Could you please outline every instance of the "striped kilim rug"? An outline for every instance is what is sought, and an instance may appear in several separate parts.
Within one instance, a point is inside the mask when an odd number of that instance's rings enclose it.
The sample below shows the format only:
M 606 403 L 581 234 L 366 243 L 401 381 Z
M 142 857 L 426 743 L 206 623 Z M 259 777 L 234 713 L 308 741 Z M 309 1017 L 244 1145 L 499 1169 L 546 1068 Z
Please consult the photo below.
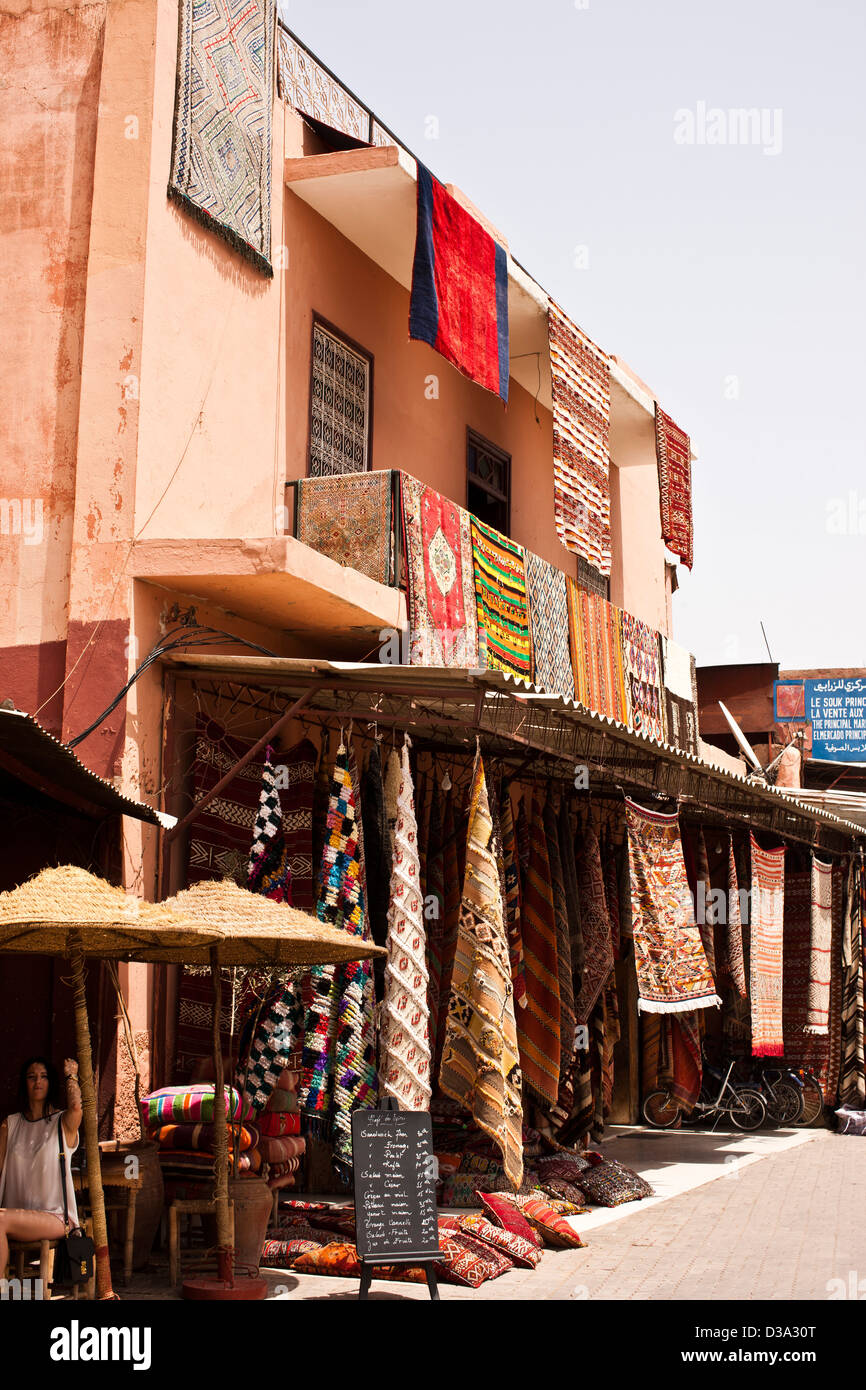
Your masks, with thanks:
M 610 399 L 610 362 L 608 356 L 580 330 L 552 300 L 548 320 L 552 381 L 555 521 L 560 541 L 569 550 L 581 556 L 606 578 L 611 573 L 609 451 Z
M 811 930 L 808 1007 L 805 1031 L 817 1035 L 827 1034 L 829 1030 L 829 1005 L 831 966 L 830 956 L 833 925 L 833 864 L 820 861 L 813 855 L 811 874 Z
M 842 977 L 841 954 L 843 930 L 843 878 L 841 869 L 834 868 L 832 883 L 832 912 L 831 967 L 828 1034 L 816 1035 L 806 1031 L 809 1008 L 809 985 L 810 979 L 812 876 L 810 870 L 785 874 L 784 909 L 784 954 L 782 999 L 784 1056 L 789 1067 L 809 1069 L 819 1078 L 826 1104 L 835 1103 L 840 1074 L 842 1039 Z
M 486 660 L 481 650 L 478 663 L 528 680 L 532 680 L 532 656 L 526 588 L 524 548 L 472 517 L 471 530 L 479 641 L 482 631 L 486 636 Z
M 412 664 L 471 668 L 478 665 L 478 638 L 470 514 L 409 475 L 401 475 L 404 532 L 407 558 L 409 623 L 412 640 Z
M 664 541 L 690 570 L 693 562 L 693 532 L 690 439 L 661 408 L 656 401 L 656 436 L 662 531 Z
M 298 482 L 297 539 L 342 565 L 354 569 L 387 586 L 391 579 L 391 547 L 392 535 L 391 474 L 389 470 L 305 479 Z
M 575 691 L 569 644 L 568 605 L 565 574 L 537 555 L 526 551 L 526 574 L 534 666 L 534 682 L 545 691 L 574 698 Z
M 560 1077 L 560 1004 L 556 921 L 551 885 L 551 875 L 541 807 L 537 797 L 533 797 L 529 823 L 530 851 L 522 901 L 522 934 L 526 991 L 526 1007 L 518 1010 L 517 1023 L 521 1063 L 526 1093 L 537 1103 L 549 1110 L 555 1106 L 558 1097 Z
M 623 657 L 631 726 L 637 731 L 660 741 L 665 741 L 665 727 L 659 640 L 659 634 L 633 615 L 622 612 Z
M 784 847 L 771 851 L 764 851 L 751 835 L 751 889 L 750 984 L 752 1034 L 752 1052 L 754 1056 L 785 1056 L 785 1050 L 782 1026 L 783 971 L 783 920 L 789 891 L 786 883 Z M 808 969 L 808 947 L 804 953 L 804 971 Z
M 267 0 L 203 0 L 180 0 L 178 54 L 172 160 L 168 193 L 194 217 L 225 240 L 266 274 L 272 275 L 270 218 L 275 9 Z
M 465 872 L 456 952 L 450 986 L 440 1078 L 442 1091 L 470 1112 L 475 1122 L 500 1148 L 506 1175 L 516 1190 L 523 1180 L 522 1111 L 520 1061 L 499 868 L 493 850 L 493 828 L 483 764 L 479 755 L 473 771 Z
M 709 969 L 697 924 L 687 877 L 677 815 L 647 811 L 626 798 L 625 806 L 628 835 L 632 923 L 639 995 L 638 1009 L 645 1012 L 678 1013 L 720 1005 Z
M 569 578 L 567 582 L 568 618 L 572 665 L 574 676 L 575 698 L 589 709 L 625 724 L 628 720 L 629 707 L 625 678 L 622 631 L 623 613 L 603 598 L 580 588 Z

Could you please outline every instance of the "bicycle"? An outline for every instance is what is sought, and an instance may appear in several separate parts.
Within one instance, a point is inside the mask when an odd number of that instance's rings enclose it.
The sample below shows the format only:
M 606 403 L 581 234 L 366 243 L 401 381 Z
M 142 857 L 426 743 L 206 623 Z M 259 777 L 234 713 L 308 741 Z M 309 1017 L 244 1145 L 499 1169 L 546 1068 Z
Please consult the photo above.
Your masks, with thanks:
M 737 1061 L 731 1060 L 725 1075 L 713 1067 L 705 1066 L 704 1076 L 719 1081 L 718 1093 L 714 1096 L 706 1080 L 702 1083 L 700 1095 L 692 1110 L 685 1114 L 668 1089 L 659 1089 L 649 1094 L 643 1102 L 642 1113 L 647 1123 L 654 1128 L 670 1128 L 679 1122 L 695 1124 L 714 1115 L 717 1121 L 724 1115 L 728 1115 L 737 1128 L 749 1132 L 756 1130 L 767 1120 L 767 1108 L 764 1098 L 758 1090 L 730 1082 Z
M 801 1127 L 808 1127 L 815 1126 L 819 1118 L 823 1118 L 825 1102 L 822 1087 L 817 1077 L 809 1069 L 801 1068 L 794 1073 L 802 1085 L 803 1108 L 799 1119 L 796 1123 Z
M 804 1084 L 798 1073 L 783 1064 L 779 1066 L 769 1066 L 765 1063 L 753 1066 L 750 1082 L 760 1091 L 764 1098 L 770 1122 L 778 1127 L 796 1126 L 800 1123 L 804 1108 Z

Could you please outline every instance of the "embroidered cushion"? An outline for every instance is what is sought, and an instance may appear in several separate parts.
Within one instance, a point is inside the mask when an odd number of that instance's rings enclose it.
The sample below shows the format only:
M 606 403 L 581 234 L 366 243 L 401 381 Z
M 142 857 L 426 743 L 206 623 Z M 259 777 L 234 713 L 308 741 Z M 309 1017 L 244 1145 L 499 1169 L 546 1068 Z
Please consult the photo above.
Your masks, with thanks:
M 565 1216 L 555 1210 L 547 1198 L 531 1197 L 518 1197 L 521 1212 L 540 1234 L 546 1244 L 554 1248 L 582 1248 L 585 1244 L 571 1226 Z
M 483 1208 L 484 1213 L 494 1224 L 527 1240 L 538 1248 L 542 1246 L 542 1240 L 533 1227 L 523 1215 L 512 1194 L 479 1192 L 478 1196 Z
M 568 1156 L 559 1155 L 555 1157 L 543 1158 L 538 1161 L 537 1167 L 542 1180 L 546 1182 L 550 1179 L 559 1179 L 571 1183 L 577 1183 L 580 1173 L 591 1166 L 586 1159 L 578 1155 Z
M 492 1180 L 502 1175 L 503 1169 L 502 1162 L 479 1154 L 464 1154 L 461 1159 L 459 1169 L 460 1173 L 472 1173 L 486 1176 Z
M 280 1268 L 290 1268 L 298 1257 L 321 1248 L 321 1241 L 301 1238 L 275 1239 L 265 1239 L 259 1262 L 261 1266 Z
M 326 1212 L 330 1210 L 330 1204 L 323 1202 L 313 1202 L 302 1199 L 291 1199 L 284 1204 L 285 1209 L 290 1215 L 293 1213 Z
M 443 1232 L 440 1237 L 440 1245 L 444 1259 L 434 1263 L 436 1275 L 445 1282 L 476 1288 L 486 1281 L 497 1277 L 513 1267 L 511 1260 L 499 1251 L 462 1232 L 452 1234 Z
M 487 1176 L 479 1173 L 464 1173 L 458 1172 L 446 1178 L 439 1199 L 440 1205 L 447 1207 L 480 1207 L 478 1188 L 487 1184 Z
M 309 1222 L 315 1229 L 338 1233 L 354 1240 L 356 1231 L 354 1206 L 327 1208 L 323 1211 L 309 1213 Z
M 355 1278 L 360 1278 L 362 1268 L 355 1244 L 343 1243 L 332 1243 L 300 1255 L 294 1262 L 292 1268 L 294 1272 Z M 372 1272 L 373 1278 L 407 1282 L 426 1282 L 426 1272 L 420 1267 L 386 1266 L 374 1266 Z
M 271 1227 L 268 1231 L 268 1238 L 281 1241 L 298 1240 L 311 1241 L 319 1245 L 326 1244 L 330 1242 L 330 1237 L 324 1237 L 322 1232 L 314 1229 L 302 1216 L 292 1217 L 280 1216 L 277 1225 Z
M 438 1173 L 441 1178 L 445 1178 L 458 1171 L 461 1161 L 461 1155 L 447 1152 L 437 1152 L 434 1155 L 438 1165 Z
M 270 1112 L 266 1111 L 259 1116 L 256 1122 L 257 1127 L 261 1135 L 269 1137 L 296 1136 L 300 1134 L 301 1120 L 300 1113 L 280 1112 Z
M 148 1129 L 174 1123 L 186 1124 L 209 1123 L 214 1120 L 214 1085 L 201 1083 L 162 1088 L 142 1098 L 140 1104 L 145 1125 Z M 224 1091 L 227 1118 L 235 1121 L 246 1119 L 250 1113 L 248 1102 L 242 1100 L 237 1089 L 226 1087 Z
M 496 1225 L 484 1216 L 468 1215 L 459 1219 L 460 1229 L 492 1246 L 507 1256 L 515 1266 L 526 1268 L 536 1268 L 541 1257 L 541 1251 L 532 1241 Z
M 613 1160 L 609 1160 L 590 1169 L 581 1176 L 581 1188 L 587 1197 L 601 1206 L 613 1206 L 655 1195 L 652 1186 L 627 1167 Z
M 259 1148 L 265 1161 L 275 1164 L 303 1156 L 305 1149 L 305 1140 L 303 1136 L 295 1136 L 269 1137 L 262 1135 L 259 1142 Z
M 586 1210 L 586 1200 L 582 1189 L 569 1182 L 554 1178 L 539 1182 L 533 1191 L 540 1192 L 552 1199 L 572 1204 L 578 1212 Z

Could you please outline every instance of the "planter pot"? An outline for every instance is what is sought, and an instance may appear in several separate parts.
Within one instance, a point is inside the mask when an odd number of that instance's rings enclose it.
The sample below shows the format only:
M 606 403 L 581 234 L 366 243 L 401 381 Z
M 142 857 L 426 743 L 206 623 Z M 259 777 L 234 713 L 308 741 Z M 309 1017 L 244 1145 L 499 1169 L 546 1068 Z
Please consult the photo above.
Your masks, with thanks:
M 247 1265 L 258 1269 L 262 1249 L 266 1236 L 272 1209 L 272 1194 L 265 1180 L 257 1175 L 229 1179 L 229 1200 L 234 1203 L 235 1237 L 235 1266 Z M 202 1218 L 205 1240 L 210 1245 L 216 1245 L 216 1218 L 209 1215 Z

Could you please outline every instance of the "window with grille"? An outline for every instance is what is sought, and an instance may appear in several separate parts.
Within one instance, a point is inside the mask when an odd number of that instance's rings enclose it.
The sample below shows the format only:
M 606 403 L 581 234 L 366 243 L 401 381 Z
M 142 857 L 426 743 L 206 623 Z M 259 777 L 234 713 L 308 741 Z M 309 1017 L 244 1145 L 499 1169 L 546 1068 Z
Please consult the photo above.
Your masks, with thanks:
M 322 321 L 316 320 L 313 327 L 309 475 L 313 477 L 365 471 L 370 467 L 370 435 L 372 384 L 372 359 L 359 347 L 346 341 Z
M 511 456 L 470 429 L 467 435 L 467 509 L 480 520 L 508 536 L 510 527 L 510 482 Z

